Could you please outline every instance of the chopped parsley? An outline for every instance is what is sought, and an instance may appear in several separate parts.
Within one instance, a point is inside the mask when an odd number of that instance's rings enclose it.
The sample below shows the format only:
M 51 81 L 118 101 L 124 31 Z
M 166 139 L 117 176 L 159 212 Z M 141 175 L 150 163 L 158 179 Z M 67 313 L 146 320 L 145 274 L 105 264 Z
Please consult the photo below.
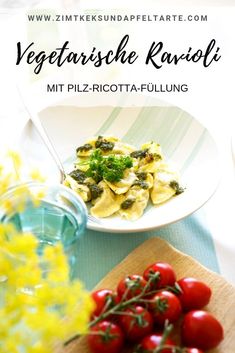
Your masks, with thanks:
M 86 177 L 92 177 L 97 183 L 104 179 L 110 182 L 117 182 L 121 180 L 124 175 L 124 171 L 128 168 L 130 168 L 134 165 L 130 156 L 118 156 L 112 155 L 106 156 L 102 156 L 102 153 L 100 149 L 96 149 L 92 153 L 88 162 L 90 168 L 86 172 Z
M 184 188 L 182 188 L 176 180 L 172 180 L 169 184 L 170 187 L 175 190 L 175 195 L 178 195 L 184 192 Z

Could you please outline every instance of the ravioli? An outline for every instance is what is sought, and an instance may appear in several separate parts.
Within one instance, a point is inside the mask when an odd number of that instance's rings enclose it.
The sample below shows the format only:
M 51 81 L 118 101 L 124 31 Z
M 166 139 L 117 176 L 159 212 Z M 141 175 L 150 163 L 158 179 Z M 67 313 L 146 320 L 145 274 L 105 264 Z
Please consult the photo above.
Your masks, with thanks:
M 163 158 L 162 154 L 161 147 L 160 145 L 154 142 L 150 142 L 146 143 L 141 146 L 141 150 L 146 151 L 146 155 L 142 158 L 139 161 L 139 169 L 144 172 L 152 173 L 156 172 L 158 168 L 160 163 L 161 163 Z
M 148 185 L 148 187 L 149 189 L 153 187 L 153 184 L 154 180 L 152 174 L 148 173 L 147 172 L 147 177 L 145 181 Z
M 158 170 L 159 166 L 159 164 L 160 162 L 154 160 L 150 162 L 147 162 L 143 160 L 144 161 L 140 161 L 139 166 L 139 171 L 150 173 L 154 173 Z
M 149 191 L 141 188 L 137 186 L 132 186 L 126 195 L 125 201 L 123 202 L 119 211 L 120 216 L 128 220 L 134 221 L 141 217 L 148 203 L 149 197 Z M 125 205 L 124 203 L 129 201 L 130 199 L 131 206 L 125 209 Z
M 127 192 L 132 185 L 136 178 L 136 177 L 135 173 L 131 170 L 127 169 L 124 173 L 124 178 L 122 179 L 118 182 L 113 183 L 106 181 L 105 181 L 110 188 L 117 194 L 123 194 Z
M 79 183 L 70 176 L 68 175 L 66 175 L 66 178 L 63 184 L 66 186 L 68 186 L 80 196 L 83 200 L 83 201 L 87 202 L 91 200 L 91 195 L 89 187 L 87 185 L 81 184 Z
M 153 204 L 157 205 L 162 203 L 168 200 L 173 196 L 174 196 L 176 192 L 175 189 L 170 186 L 171 182 L 174 181 L 178 181 L 178 174 L 170 170 L 166 164 L 162 164 L 162 168 L 157 171 L 154 175 L 154 181 L 153 188 L 151 192 L 151 199 L 153 203 Z
M 152 141 L 146 143 L 141 145 L 141 149 L 144 150 L 144 149 L 148 149 L 149 153 L 156 154 L 162 157 L 163 158 L 162 154 L 162 150 L 160 144 L 156 143 Z
M 152 174 L 143 172 L 140 172 L 136 174 L 136 178 L 133 184 L 134 186 L 138 186 L 144 189 L 151 189 L 153 186 L 153 178 Z
M 122 195 L 115 195 L 111 189 L 109 187 L 105 181 L 102 181 L 97 185 L 103 189 L 103 191 L 100 197 L 94 200 L 93 201 L 93 207 L 90 208 L 90 212 L 94 217 L 105 218 L 103 217 L 108 217 L 112 215 L 120 209 L 120 206 L 124 198 Z
M 106 141 L 106 148 L 108 143 L 112 144 L 111 145 L 110 150 L 108 148 L 107 150 L 103 149 L 103 153 L 106 154 L 114 153 L 116 152 L 112 152 L 116 142 L 120 141 L 117 137 L 109 136 L 97 136 L 99 137 L 94 137 L 86 141 L 86 143 L 82 146 L 78 147 L 76 151 L 77 151 L 77 156 L 80 157 L 89 157 L 96 148 L 99 148 L 99 141 L 102 148 L 101 141 Z
M 134 221 L 141 217 L 150 200 L 153 205 L 159 205 L 184 191 L 179 182 L 179 176 L 165 161 L 160 145 L 153 141 L 142 144 L 139 149 L 124 142 L 114 136 L 97 136 L 87 140 L 84 145 L 77 148 L 77 159 L 75 163 L 75 169 L 71 174 L 66 177 L 65 184 L 79 194 L 85 202 L 91 202 L 90 213 L 97 218 L 102 218 L 114 215 L 118 215 L 127 220 Z M 81 172 L 82 180 L 80 180 L 79 172 Z
M 116 141 L 118 142 L 115 142 L 114 147 L 112 151 L 112 153 L 116 154 L 120 154 L 125 155 L 129 154 L 135 150 L 135 147 L 132 146 L 128 144 L 124 143 L 120 141 Z

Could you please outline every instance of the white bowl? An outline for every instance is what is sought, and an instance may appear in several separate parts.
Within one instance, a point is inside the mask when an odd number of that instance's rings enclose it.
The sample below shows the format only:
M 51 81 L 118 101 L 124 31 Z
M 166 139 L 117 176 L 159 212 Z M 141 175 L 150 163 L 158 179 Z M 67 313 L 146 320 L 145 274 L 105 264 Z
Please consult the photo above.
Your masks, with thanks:
M 100 223 L 88 222 L 88 228 L 99 231 L 123 233 L 128 232 L 137 232 L 156 229 L 179 220 L 189 215 L 201 207 L 213 194 L 217 186 L 219 177 L 218 170 L 218 154 L 216 144 L 207 129 L 188 113 L 179 108 L 157 100 L 148 101 L 148 105 L 142 105 L 138 98 L 134 104 L 127 106 L 78 106 L 75 99 L 72 104 L 67 101 L 44 109 L 39 115 L 45 128 L 68 171 L 72 171 L 76 147 L 82 144 L 90 137 L 96 135 L 113 135 L 119 137 L 124 141 L 139 147 L 142 143 L 153 140 L 161 144 L 163 152 L 167 160 L 173 163 L 179 171 L 181 176 L 181 183 L 186 189 L 184 193 L 157 207 L 149 204 L 142 217 L 136 221 L 127 221 L 117 217 L 101 218 Z

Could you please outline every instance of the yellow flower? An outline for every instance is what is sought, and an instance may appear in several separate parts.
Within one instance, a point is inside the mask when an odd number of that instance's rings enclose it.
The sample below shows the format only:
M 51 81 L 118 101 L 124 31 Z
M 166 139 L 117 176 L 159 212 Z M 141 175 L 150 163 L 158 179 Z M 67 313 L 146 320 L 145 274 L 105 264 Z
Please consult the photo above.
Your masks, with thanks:
M 7 158 L 8 157 L 11 159 L 15 173 L 17 181 L 18 180 L 20 179 L 20 169 L 22 165 L 21 157 L 20 157 L 19 153 L 15 152 L 17 151 L 9 150 L 7 154 Z
M 31 179 L 39 182 L 45 182 L 46 178 L 42 175 L 38 168 L 33 168 L 30 172 L 29 177 L 30 175 Z
M 64 256 L 62 244 L 58 243 L 57 244 L 53 246 L 54 247 L 49 246 L 45 248 L 44 253 L 43 259 L 47 262 L 47 265 L 50 270 L 48 274 L 48 278 L 50 281 L 54 281 L 58 282 L 59 281 L 63 282 L 64 280 L 68 280 L 69 276 L 69 268 L 66 257 Z
M 7 199 L 8 200 L 4 200 L 2 203 L 2 206 L 6 213 L 7 214 L 11 214 L 14 210 L 14 206 L 12 202 L 12 201 Z
M 43 256 L 38 256 L 36 252 L 37 246 L 37 238 L 31 234 L 21 234 L 9 225 L 0 225 L 0 280 L 5 276 L 6 280 L 1 283 L 0 320 L 0 341 L 1 353 L 18 353 L 22 351 L 29 353 L 53 353 L 53 346 L 77 333 L 83 333 L 87 332 L 89 319 L 94 306 L 90 296 L 79 281 L 70 282 L 68 265 L 61 244 L 46 247 Z
M 7 352 L 15 353 L 19 353 L 19 350 L 17 348 L 16 341 L 15 343 L 14 337 L 10 337 L 12 338 L 10 339 L 5 340 L 4 345 L 3 351 L 1 351 L 2 353 Z
M 45 190 L 42 190 L 36 193 L 31 193 L 31 200 L 34 206 L 35 207 L 39 207 L 41 202 L 41 201 L 45 196 L 46 195 Z
M 2 245 L 6 244 L 6 241 L 9 235 L 14 233 L 15 231 L 15 227 L 11 224 L 4 224 L 4 225 L 0 223 L 0 246 L 2 242 Z
M 18 169 L 21 167 L 22 163 L 20 155 L 16 151 L 10 150 L 7 153 L 7 157 L 9 157 L 12 161 L 13 162 L 15 167 Z
M 33 180 L 40 182 L 45 182 L 45 177 L 41 173 L 38 168 L 34 168 L 23 173 L 22 168 L 23 164 L 20 155 L 17 151 L 9 150 L 4 158 L 1 157 L 2 160 L 0 166 L 0 195 L 4 194 L 10 186 L 14 186 L 15 184 L 23 181 L 28 179 Z M 32 202 L 38 207 L 40 200 L 43 196 L 42 194 L 35 195 L 31 195 L 31 194 L 26 184 L 25 185 L 19 186 L 15 192 L 18 202 L 14 204 L 14 210 L 19 212 L 23 212 L 25 204 L 28 198 L 32 196 Z M 6 201 L 5 208 L 5 212 L 13 212 L 13 205 Z
M 47 346 L 43 344 L 41 343 L 43 342 L 38 342 L 34 344 L 32 345 L 34 346 L 28 347 L 27 352 L 28 353 L 50 353 L 52 352 L 52 348 Z
M 0 177 L 0 195 L 6 192 L 10 185 L 11 181 L 11 176 L 10 174 L 6 174 L 6 175 Z

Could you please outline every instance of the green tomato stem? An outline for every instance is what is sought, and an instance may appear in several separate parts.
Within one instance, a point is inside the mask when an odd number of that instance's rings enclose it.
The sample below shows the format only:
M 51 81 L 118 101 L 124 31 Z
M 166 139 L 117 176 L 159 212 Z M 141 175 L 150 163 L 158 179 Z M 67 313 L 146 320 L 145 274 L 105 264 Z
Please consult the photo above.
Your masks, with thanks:
M 149 279 L 146 284 L 143 288 L 140 294 L 137 295 L 129 299 L 126 298 L 129 288 L 126 290 L 121 301 L 113 307 L 108 310 L 104 312 L 89 323 L 89 328 L 92 327 L 101 321 L 105 319 L 111 315 L 115 315 L 117 311 L 118 312 L 120 312 L 132 304 L 134 304 L 142 301 L 143 300 L 147 300 L 142 298 L 146 295 L 151 295 L 155 294 L 161 290 L 162 289 L 153 290 L 149 292 L 146 291 L 150 288 L 150 285 L 153 280 L 153 278 L 149 278 Z M 76 339 L 80 337 L 80 335 L 76 334 L 65 342 L 63 346 L 66 346 Z

